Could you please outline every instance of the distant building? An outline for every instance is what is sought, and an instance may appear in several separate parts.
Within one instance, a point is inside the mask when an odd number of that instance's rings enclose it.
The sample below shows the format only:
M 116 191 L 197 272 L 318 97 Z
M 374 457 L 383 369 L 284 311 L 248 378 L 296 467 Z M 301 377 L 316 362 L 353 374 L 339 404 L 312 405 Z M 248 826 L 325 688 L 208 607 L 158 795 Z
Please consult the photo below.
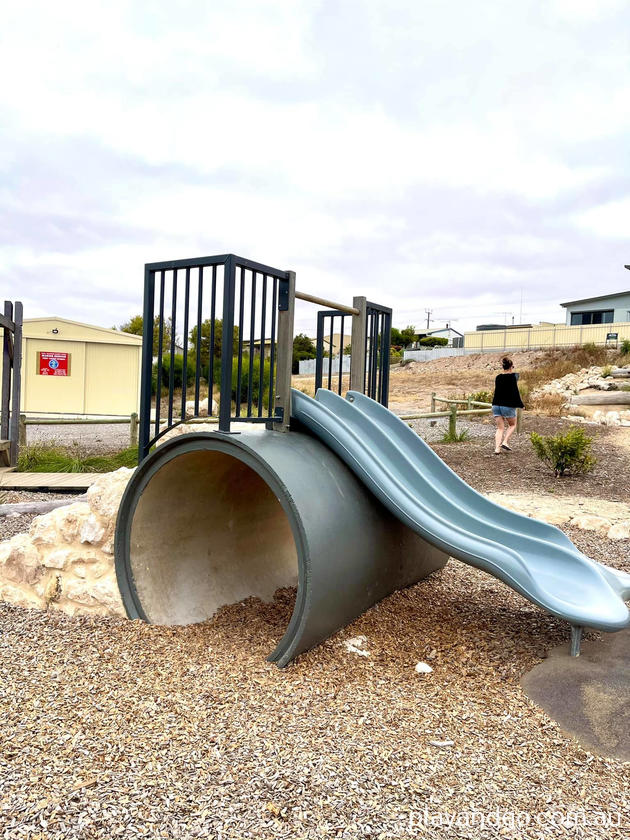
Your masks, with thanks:
M 463 346 L 463 334 L 454 329 L 447 324 L 444 328 L 422 331 L 416 334 L 414 338 L 414 342 L 409 349 L 418 349 L 424 346 L 419 343 L 421 339 L 426 337 L 447 338 L 449 347 L 459 347 Z
M 566 302 L 560 305 L 566 309 L 566 326 L 594 325 L 614 323 L 625 323 L 630 322 L 630 290 L 616 293 Z

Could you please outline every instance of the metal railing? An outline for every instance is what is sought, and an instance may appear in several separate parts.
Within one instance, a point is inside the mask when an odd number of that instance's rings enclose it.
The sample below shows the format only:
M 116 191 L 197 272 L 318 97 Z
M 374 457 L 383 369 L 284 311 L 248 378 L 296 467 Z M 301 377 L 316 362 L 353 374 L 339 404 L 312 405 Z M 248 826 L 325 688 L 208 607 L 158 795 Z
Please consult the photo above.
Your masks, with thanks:
M 141 399 L 140 404 L 139 460 L 147 456 L 154 443 L 172 427 L 199 417 L 202 409 L 202 387 L 207 381 L 208 399 L 207 417 L 212 421 L 212 402 L 215 385 L 219 389 L 218 432 L 230 433 L 232 421 L 263 422 L 270 428 L 286 432 L 290 422 L 295 299 L 328 307 L 334 311 L 318 314 L 318 359 L 323 360 L 323 340 L 319 335 L 326 318 L 342 317 L 342 345 L 346 334 L 345 318 L 351 317 L 352 357 L 349 386 L 387 404 L 391 310 L 356 296 L 351 307 L 295 290 L 295 272 L 277 269 L 230 254 L 193 259 L 150 263 L 145 266 Z M 327 384 L 332 385 L 333 371 L 329 367 Z M 178 346 L 178 330 L 183 338 Z M 343 374 L 339 372 L 339 391 Z
M 350 335 L 351 340 L 350 389 L 362 392 L 384 405 L 388 404 L 392 309 L 368 301 L 363 297 L 354 297 L 352 308 L 315 298 L 315 302 L 333 307 L 331 311 L 318 313 L 316 352 L 315 389 L 324 388 L 335 390 L 341 395 L 343 388 L 343 362 L 345 338 L 345 320 L 348 315 L 352 316 Z M 339 334 L 339 350 L 336 356 L 334 350 L 334 336 Z M 335 333 L 335 325 L 339 319 L 339 333 Z M 328 357 L 324 355 L 326 341 L 328 345 Z M 314 300 L 310 296 L 305 299 Z
M 286 376 L 276 355 L 286 314 L 290 308 L 290 288 L 295 275 L 231 254 L 194 259 L 151 263 L 145 266 L 139 458 L 144 458 L 154 443 L 167 431 L 187 419 L 186 402 L 193 401 L 192 416 L 200 415 L 202 378 L 208 384 L 208 415 L 212 415 L 212 398 L 215 384 L 220 388 L 219 431 L 229 434 L 232 421 L 283 423 L 285 407 L 278 398 L 280 377 Z M 177 340 L 177 330 L 182 329 L 181 366 L 181 395 L 175 405 Z M 155 396 L 155 411 L 151 413 L 152 391 Z M 163 391 L 166 405 L 162 406 Z
M 13 467 L 17 465 L 19 450 L 19 424 L 21 385 L 23 307 L 21 302 L 4 301 L 4 312 L 0 317 L 0 325 L 3 329 L 2 374 L 0 401 L 0 462 L 2 466 Z

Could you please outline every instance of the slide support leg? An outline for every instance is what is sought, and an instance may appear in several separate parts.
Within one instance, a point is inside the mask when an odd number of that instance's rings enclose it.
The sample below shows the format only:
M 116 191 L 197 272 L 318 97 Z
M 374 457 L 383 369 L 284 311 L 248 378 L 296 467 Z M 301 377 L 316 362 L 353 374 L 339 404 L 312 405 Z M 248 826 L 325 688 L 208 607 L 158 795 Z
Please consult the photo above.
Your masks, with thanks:
M 583 628 L 581 626 L 573 625 L 571 627 L 570 654 L 570 656 L 574 657 L 578 657 L 580 654 L 580 647 Z

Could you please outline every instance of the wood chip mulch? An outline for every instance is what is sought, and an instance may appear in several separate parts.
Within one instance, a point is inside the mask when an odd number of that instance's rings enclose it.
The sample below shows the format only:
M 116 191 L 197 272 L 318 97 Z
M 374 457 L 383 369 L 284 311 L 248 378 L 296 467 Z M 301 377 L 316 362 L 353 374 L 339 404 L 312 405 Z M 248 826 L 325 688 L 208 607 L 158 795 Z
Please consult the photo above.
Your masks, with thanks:
M 429 580 L 386 599 L 339 634 L 282 671 L 264 661 L 288 623 L 295 593 L 282 590 L 271 605 L 254 599 L 223 609 L 212 621 L 189 627 L 161 628 L 123 620 L 67 616 L 0 605 L 0 836 L 6 838 L 323 838 L 392 838 L 573 837 L 622 839 L 630 826 L 628 765 L 584 751 L 524 695 L 518 679 L 553 646 L 567 641 L 567 625 L 539 610 L 489 576 L 453 561 Z M 349 651 L 342 641 L 359 636 L 367 656 Z M 431 665 L 432 673 L 416 673 L 419 661 Z

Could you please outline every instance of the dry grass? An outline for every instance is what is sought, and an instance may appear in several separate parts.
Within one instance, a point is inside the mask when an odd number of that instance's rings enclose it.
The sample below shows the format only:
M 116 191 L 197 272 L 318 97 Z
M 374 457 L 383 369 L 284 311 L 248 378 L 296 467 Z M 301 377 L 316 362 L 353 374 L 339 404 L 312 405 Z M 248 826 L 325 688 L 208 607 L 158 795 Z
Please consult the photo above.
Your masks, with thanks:
M 541 393 L 532 397 L 528 397 L 528 402 L 527 406 L 529 410 L 537 414 L 542 414 L 553 417 L 559 417 L 566 413 L 565 405 L 566 401 L 562 395 L 557 393 Z

